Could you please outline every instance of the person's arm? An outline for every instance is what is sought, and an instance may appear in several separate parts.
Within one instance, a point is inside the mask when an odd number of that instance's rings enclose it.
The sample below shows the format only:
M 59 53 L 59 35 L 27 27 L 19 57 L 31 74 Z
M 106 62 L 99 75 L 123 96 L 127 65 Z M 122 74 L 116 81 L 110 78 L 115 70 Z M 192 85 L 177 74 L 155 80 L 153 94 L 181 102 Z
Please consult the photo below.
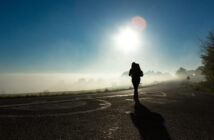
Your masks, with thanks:
M 130 69 L 129 74 L 130 77 L 132 74 L 132 69 Z
M 144 74 L 142 70 L 141 69 L 141 73 L 140 76 L 144 76 Z

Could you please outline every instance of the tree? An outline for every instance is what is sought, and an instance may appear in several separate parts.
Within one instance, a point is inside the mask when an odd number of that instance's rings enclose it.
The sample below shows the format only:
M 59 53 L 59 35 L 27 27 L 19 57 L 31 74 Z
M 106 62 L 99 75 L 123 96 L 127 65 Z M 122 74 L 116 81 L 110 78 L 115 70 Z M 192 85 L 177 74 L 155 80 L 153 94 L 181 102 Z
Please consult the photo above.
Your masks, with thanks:
M 181 67 L 176 71 L 176 75 L 181 76 L 186 76 L 187 74 L 187 70 L 185 68 Z
M 210 83 L 214 83 L 214 33 L 212 32 L 210 32 L 207 38 L 207 40 L 203 41 L 202 44 L 202 52 L 201 56 L 203 65 L 202 70 L 203 74 L 205 75 L 208 82 Z

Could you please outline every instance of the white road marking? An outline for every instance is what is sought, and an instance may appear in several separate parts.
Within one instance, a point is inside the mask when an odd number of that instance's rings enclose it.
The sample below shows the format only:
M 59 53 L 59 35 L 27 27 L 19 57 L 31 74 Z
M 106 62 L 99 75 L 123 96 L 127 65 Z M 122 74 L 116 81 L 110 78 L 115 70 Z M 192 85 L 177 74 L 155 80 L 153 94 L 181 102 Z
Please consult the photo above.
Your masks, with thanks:
M 60 103 L 65 102 L 76 101 L 80 99 L 72 99 L 68 100 L 63 100 L 49 101 L 45 100 L 47 101 L 35 101 L 37 102 L 33 101 L 35 102 L 25 103 L 14 104 L 8 105 L 0 105 L 0 109 L 1 108 L 16 107 L 19 106 L 34 105 L 43 104 L 56 103 Z
M 1 114 L 0 117 L 17 117 L 21 118 L 28 117 L 54 117 L 70 115 L 80 114 L 93 112 L 96 111 L 105 109 L 111 106 L 111 103 L 107 101 L 101 99 L 106 98 L 123 97 L 129 96 L 133 96 L 133 93 L 129 93 L 131 94 L 126 94 L 114 95 L 106 96 L 96 97 L 98 98 L 94 100 L 97 100 L 101 102 L 99 105 L 101 106 L 99 108 L 83 111 L 72 112 L 64 113 L 49 114 L 45 114 L 25 115 L 13 115 Z M 8 105 L 0 105 L 0 108 L 20 107 L 21 106 L 38 105 L 42 104 L 59 103 L 75 101 L 87 99 L 88 98 L 83 98 L 81 99 L 79 98 L 77 99 L 64 100 L 48 101 L 31 102 L 29 103 L 14 104 Z M 152 92 L 144 92 L 139 94 L 143 94 L 146 95 L 155 96 L 164 97 L 168 95 L 164 92 L 160 91 L 154 91 Z M 141 99 L 147 100 L 149 100 L 145 98 L 145 97 Z M 155 95 L 153 93 L 159 93 Z M 151 99 L 151 101 L 153 100 L 155 99 Z M 157 104 L 157 101 L 156 102 Z
M 101 99 L 106 98 L 111 98 L 120 97 L 133 96 L 133 92 L 132 94 L 128 94 L 114 95 L 106 96 L 96 97 L 100 99 L 101 97 Z
M 154 91 L 152 92 L 146 92 L 143 94 L 150 95 L 151 93 L 151 97 L 152 96 L 163 96 L 164 97 L 168 95 L 164 92 L 160 91 Z M 152 95 L 153 94 L 155 93 L 159 93 L 155 95 Z
M 149 97 L 142 97 L 144 98 L 139 98 L 139 100 L 144 100 L 149 102 L 152 103 L 165 104 L 171 102 L 175 102 L 178 100 L 172 99 L 170 99 L 170 100 L 166 98 L 154 98 L 156 99 Z
M 130 114 L 132 112 L 130 111 L 125 111 L 125 114 Z
M 112 134 L 120 128 L 117 126 L 115 127 L 113 127 L 109 129 L 109 131 L 107 135 L 108 138 L 112 138 Z
M 9 118 L 17 117 L 18 118 L 33 117 L 57 117 L 71 115 L 79 114 L 88 113 L 100 110 L 106 109 L 111 106 L 111 103 L 107 101 L 98 99 L 94 99 L 101 102 L 102 102 L 102 106 L 101 106 L 97 108 L 83 111 L 71 112 L 64 113 L 48 114 L 40 114 L 30 115 L 32 114 L 26 115 L 12 115 L 2 114 L 1 113 L 0 118 L 10 117 Z M 24 105 L 28 105 L 30 104 L 26 104 Z
M 139 95 L 144 94 L 144 95 L 157 96 L 161 97 L 165 97 L 168 95 L 164 92 L 160 91 L 156 91 L 152 92 L 147 92 L 139 93 Z M 111 95 L 107 96 L 109 95 L 105 96 L 98 97 L 96 98 L 101 98 L 101 99 L 105 98 L 109 98 L 122 97 L 133 96 L 133 93 L 128 93 L 130 94 L 121 94 L 117 95 L 119 94 L 115 95 Z M 152 94 L 155 93 L 159 93 L 155 95 Z
M 146 95 L 150 95 L 151 96 L 140 97 L 139 100 L 144 100 L 149 102 L 152 103 L 164 104 L 168 102 L 176 102 L 176 100 L 174 100 L 170 99 L 170 100 L 166 98 L 153 98 L 156 97 L 165 97 L 168 95 L 164 92 L 160 91 L 153 91 L 151 92 L 146 92 L 142 94 Z M 124 99 L 128 101 L 134 102 L 134 99 Z

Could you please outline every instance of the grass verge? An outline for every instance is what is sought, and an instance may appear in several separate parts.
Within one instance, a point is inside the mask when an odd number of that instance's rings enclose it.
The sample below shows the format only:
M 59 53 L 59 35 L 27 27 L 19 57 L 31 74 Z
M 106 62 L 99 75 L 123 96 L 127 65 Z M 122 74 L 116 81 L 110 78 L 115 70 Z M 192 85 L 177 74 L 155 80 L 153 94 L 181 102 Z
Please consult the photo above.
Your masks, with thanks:
M 182 83 L 181 86 L 186 89 L 200 92 L 214 93 L 214 85 L 211 83 L 204 81 L 206 82 L 196 82 L 198 83 L 194 82 L 192 82 L 186 81 Z

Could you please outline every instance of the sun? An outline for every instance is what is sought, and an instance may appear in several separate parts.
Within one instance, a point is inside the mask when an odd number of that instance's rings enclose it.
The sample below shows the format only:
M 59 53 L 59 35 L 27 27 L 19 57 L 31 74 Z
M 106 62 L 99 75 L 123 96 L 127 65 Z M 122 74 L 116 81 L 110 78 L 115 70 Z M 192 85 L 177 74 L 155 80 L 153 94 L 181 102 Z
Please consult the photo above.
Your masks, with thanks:
M 140 44 L 140 40 L 139 33 L 135 30 L 130 27 L 125 27 L 127 28 L 124 28 L 118 31 L 120 32 L 115 36 L 115 44 L 118 49 L 126 53 L 136 51 Z

